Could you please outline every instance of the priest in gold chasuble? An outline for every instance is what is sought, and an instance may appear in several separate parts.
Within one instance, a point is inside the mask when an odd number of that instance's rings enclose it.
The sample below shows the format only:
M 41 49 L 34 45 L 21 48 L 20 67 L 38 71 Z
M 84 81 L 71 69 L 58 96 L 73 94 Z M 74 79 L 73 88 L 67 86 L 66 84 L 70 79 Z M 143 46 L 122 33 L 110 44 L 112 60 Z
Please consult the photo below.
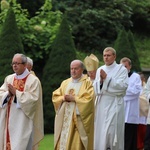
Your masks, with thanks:
M 71 78 L 66 79 L 62 82 L 60 87 L 56 90 L 53 93 L 52 99 L 56 113 L 55 122 L 54 145 L 54 149 L 57 150 L 93 150 L 93 144 L 94 122 L 94 90 L 92 84 L 92 83 L 89 78 L 85 75 L 83 75 L 84 65 L 82 64 L 84 63 L 79 60 L 75 60 L 71 62 L 70 67 Z

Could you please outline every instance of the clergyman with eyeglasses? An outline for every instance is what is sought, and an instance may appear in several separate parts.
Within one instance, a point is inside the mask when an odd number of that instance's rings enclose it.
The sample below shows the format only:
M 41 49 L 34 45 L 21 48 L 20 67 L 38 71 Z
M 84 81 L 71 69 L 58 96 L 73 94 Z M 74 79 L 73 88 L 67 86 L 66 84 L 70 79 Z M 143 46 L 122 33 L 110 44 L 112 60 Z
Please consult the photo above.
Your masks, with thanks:
M 18 54 L 15 54 L 12 60 L 12 68 L 14 72 L 13 74 L 7 76 L 3 84 L 0 88 L 0 125 L 1 129 L 0 134 L 0 149 L 3 150 L 7 149 L 8 150 L 31 150 L 35 149 L 36 146 L 43 137 L 44 136 L 43 129 L 43 112 L 42 95 L 42 91 L 41 84 L 38 78 L 30 73 L 27 68 L 27 58 L 25 55 L 17 53 Z

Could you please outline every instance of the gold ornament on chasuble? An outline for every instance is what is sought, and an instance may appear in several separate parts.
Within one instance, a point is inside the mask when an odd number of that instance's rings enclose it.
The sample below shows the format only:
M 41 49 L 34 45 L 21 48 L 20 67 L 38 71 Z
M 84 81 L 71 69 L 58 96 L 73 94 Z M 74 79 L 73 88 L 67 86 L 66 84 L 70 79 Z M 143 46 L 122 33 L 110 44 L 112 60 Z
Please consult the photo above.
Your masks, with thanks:
M 69 91 L 69 95 L 75 96 L 75 90 L 74 89 L 70 89 Z
M 27 76 L 23 79 L 16 79 L 15 77 L 13 84 L 13 85 L 17 90 L 22 91 L 24 90 L 25 82 L 26 82 Z

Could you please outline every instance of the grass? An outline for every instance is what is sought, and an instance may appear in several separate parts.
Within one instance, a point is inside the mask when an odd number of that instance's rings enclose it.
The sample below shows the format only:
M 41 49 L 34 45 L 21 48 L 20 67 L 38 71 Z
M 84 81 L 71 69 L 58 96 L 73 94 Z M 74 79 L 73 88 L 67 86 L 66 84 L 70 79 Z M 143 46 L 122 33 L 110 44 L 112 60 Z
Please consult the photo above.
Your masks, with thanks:
M 43 137 L 45 138 L 40 142 L 39 149 L 37 150 L 54 150 L 54 135 L 52 134 L 47 134 Z

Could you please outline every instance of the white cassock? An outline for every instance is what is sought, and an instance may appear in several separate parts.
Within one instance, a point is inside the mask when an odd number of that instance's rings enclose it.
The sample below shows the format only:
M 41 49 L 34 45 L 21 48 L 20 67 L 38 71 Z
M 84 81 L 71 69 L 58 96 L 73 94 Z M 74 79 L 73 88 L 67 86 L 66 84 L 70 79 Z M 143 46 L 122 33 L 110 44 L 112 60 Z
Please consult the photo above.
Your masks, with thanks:
M 126 91 L 126 95 L 124 96 L 125 110 L 125 123 L 138 124 L 139 124 L 139 96 L 141 92 L 142 88 L 142 85 L 140 75 L 136 73 L 132 73 L 132 74 L 129 78 L 129 82 L 128 87 Z
M 123 97 L 125 94 L 128 84 L 128 73 L 126 68 L 121 64 L 116 64 L 116 62 L 115 61 L 112 65 L 108 66 L 105 65 L 100 67 L 97 71 L 96 78 L 93 85 L 96 94 L 95 107 L 95 121 L 94 146 L 94 150 L 106 150 L 108 147 L 112 150 L 124 150 L 124 104 Z M 100 86 L 100 70 L 103 69 L 107 74 L 107 76 L 103 83 L 103 85 L 101 89 Z

